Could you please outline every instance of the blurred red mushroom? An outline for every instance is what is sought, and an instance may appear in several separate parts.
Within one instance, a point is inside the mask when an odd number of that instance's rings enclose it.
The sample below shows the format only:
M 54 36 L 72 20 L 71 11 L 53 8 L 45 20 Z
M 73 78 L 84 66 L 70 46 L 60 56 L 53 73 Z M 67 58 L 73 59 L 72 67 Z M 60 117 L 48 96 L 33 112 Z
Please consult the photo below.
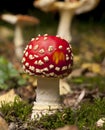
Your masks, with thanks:
M 32 118 L 38 114 L 39 117 L 40 115 L 40 111 L 42 114 L 46 114 L 46 110 L 48 113 L 50 108 L 50 112 L 57 109 L 61 107 L 60 97 L 59 92 L 59 79 L 65 77 L 71 73 L 73 64 L 73 55 L 71 45 L 65 40 L 59 37 L 45 34 L 46 35 L 35 37 L 37 38 L 33 38 L 26 47 L 24 53 L 22 60 L 23 66 L 24 71 L 29 74 L 32 75 L 37 76 L 37 92 L 36 101 L 34 104 L 32 116 Z

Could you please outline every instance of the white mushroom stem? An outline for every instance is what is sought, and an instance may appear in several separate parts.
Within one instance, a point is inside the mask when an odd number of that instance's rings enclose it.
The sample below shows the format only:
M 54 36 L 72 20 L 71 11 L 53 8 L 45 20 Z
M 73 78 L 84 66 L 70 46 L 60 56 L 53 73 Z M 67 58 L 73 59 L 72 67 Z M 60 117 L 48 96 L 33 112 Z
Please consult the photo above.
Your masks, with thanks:
M 52 114 L 53 112 L 61 107 L 60 99 L 59 90 L 59 79 L 57 78 L 48 78 L 42 77 L 41 79 L 41 77 L 37 79 L 37 87 L 36 94 L 37 92 L 36 98 L 36 102 L 34 102 L 33 110 L 32 114 L 31 118 L 32 116 L 32 119 L 37 118 L 42 116 L 40 114 L 42 113 L 43 115 L 48 114 Z
M 37 85 L 37 93 L 36 102 L 39 104 L 45 105 L 45 104 L 49 106 L 52 105 L 50 106 L 57 105 L 60 103 L 59 88 L 59 79 L 57 78 L 47 78 L 43 77 L 45 78 L 41 77 L 43 78 L 38 78 L 37 83 L 38 87 Z
M 87 0 L 82 0 L 78 2 L 72 2 L 72 3 L 67 1 L 65 2 L 55 2 L 55 4 L 54 4 L 56 8 L 58 8 L 60 15 L 60 21 L 59 22 L 57 34 L 62 37 L 65 38 L 69 43 L 72 39 L 71 32 L 71 24 L 74 14 L 75 16 L 75 11 L 79 8 L 83 6 Z
M 64 38 L 69 42 L 71 41 L 71 28 L 70 30 L 71 26 L 71 23 L 74 15 L 74 11 L 73 10 L 69 11 L 67 10 L 64 10 L 60 11 L 60 20 L 57 32 L 57 36 L 58 35 Z
M 22 29 L 21 25 L 19 25 L 17 24 L 15 28 L 14 39 L 15 53 L 18 59 L 19 58 L 20 59 L 22 57 L 23 53 L 23 47 L 22 47 L 24 43 L 24 37 L 23 39 Z

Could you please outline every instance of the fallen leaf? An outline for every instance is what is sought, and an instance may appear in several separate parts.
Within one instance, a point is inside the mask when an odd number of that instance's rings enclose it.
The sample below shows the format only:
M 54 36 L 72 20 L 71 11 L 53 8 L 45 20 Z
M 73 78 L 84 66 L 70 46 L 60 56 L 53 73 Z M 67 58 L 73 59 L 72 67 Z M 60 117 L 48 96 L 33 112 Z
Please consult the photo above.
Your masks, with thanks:
M 9 128 L 7 123 L 0 115 L 0 130 L 9 130 Z
M 16 96 L 20 97 L 16 94 L 14 89 L 12 89 L 7 92 L 1 95 L 0 96 L 0 105 L 1 107 L 1 102 L 6 102 L 6 103 L 10 102 L 14 102 L 15 97 L 18 97 Z
M 73 125 L 67 125 L 61 128 L 55 129 L 58 130 L 78 130 L 77 126 Z
M 84 63 L 83 65 L 82 63 L 82 67 L 81 65 L 82 69 L 88 69 L 88 71 L 92 71 L 91 72 L 100 74 L 101 72 L 101 66 L 99 64 L 95 63 Z

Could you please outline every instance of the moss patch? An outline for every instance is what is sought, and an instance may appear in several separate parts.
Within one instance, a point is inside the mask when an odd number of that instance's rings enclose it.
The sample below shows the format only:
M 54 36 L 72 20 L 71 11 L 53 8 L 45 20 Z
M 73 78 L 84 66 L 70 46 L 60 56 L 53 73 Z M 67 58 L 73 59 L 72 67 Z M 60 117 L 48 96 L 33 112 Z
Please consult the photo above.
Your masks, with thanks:
M 50 115 L 43 116 L 40 120 L 36 121 L 34 121 L 30 120 L 30 116 L 29 116 L 31 113 L 32 106 L 26 103 L 27 102 L 20 101 L 17 99 L 13 102 L 15 103 L 10 104 L 6 103 L 8 104 L 3 103 L 0 109 L 0 110 L 3 114 L 5 118 L 9 123 L 12 122 L 20 122 L 21 120 L 21 125 L 25 123 L 27 120 L 27 130 L 34 130 L 38 128 L 41 130 L 52 130 L 57 128 L 60 127 L 67 125 L 72 125 L 74 124 L 79 127 L 80 130 L 101 130 L 105 129 L 105 125 L 101 128 L 96 127 L 96 123 L 100 118 L 104 117 L 105 113 L 105 98 L 101 99 L 102 98 L 97 98 L 92 102 L 82 102 L 80 106 L 77 108 L 72 108 L 68 107 L 63 109 L 64 110 L 58 110 L 55 114 L 48 116 Z

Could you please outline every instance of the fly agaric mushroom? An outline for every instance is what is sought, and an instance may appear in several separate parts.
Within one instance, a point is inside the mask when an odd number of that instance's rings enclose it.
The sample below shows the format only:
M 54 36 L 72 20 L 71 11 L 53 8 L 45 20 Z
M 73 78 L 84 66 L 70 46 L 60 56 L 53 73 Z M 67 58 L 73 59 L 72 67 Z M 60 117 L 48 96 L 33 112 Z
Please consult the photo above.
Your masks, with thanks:
M 25 27 L 27 25 L 34 25 L 39 23 L 39 20 L 35 17 L 27 15 L 23 15 L 19 14 L 18 15 L 8 14 L 2 14 L 1 17 L 1 19 L 9 23 L 17 25 L 15 27 L 14 37 L 14 41 L 15 51 L 17 58 L 21 59 L 22 57 L 23 52 L 23 48 L 24 40 L 22 32 L 23 31 L 23 27 Z
M 37 76 L 37 89 L 36 101 L 34 104 L 32 116 L 32 118 L 36 117 L 36 115 L 40 116 L 40 112 L 44 114 L 46 114 L 46 111 L 49 112 L 49 109 L 53 111 L 61 107 L 60 97 L 59 92 L 59 79 L 64 77 L 70 74 L 72 69 L 73 61 L 73 55 L 71 45 L 65 40 L 59 37 L 45 34 L 46 35 L 35 37 L 37 38 L 33 38 L 26 47 L 24 53 L 22 60 L 23 66 L 24 71 L 29 74 Z
M 62 1 L 52 0 L 54 1 L 49 4 L 47 4 L 49 2 L 44 2 L 47 0 L 35 0 L 35 2 L 33 3 L 35 7 L 39 8 L 44 11 L 46 12 L 51 11 L 58 10 L 60 14 L 60 18 L 58 27 L 57 31 L 57 35 L 58 35 L 64 38 L 70 42 L 72 38 L 71 33 L 71 24 L 73 17 L 75 14 L 79 14 L 87 12 L 95 8 L 98 4 L 100 0 L 66 0 Z M 46 3 L 46 4 L 42 4 L 42 3 Z

